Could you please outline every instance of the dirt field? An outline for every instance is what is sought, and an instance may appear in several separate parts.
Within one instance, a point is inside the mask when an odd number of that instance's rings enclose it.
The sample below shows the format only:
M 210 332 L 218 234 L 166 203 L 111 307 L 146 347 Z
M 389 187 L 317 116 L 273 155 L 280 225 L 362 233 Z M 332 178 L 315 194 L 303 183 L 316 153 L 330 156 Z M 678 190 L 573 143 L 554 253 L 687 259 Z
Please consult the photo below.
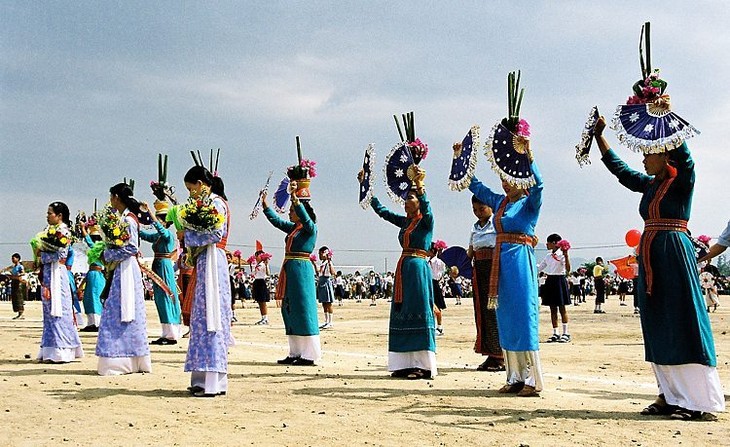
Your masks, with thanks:
M 322 333 L 324 357 L 316 367 L 284 367 L 274 362 L 288 353 L 279 309 L 271 308 L 271 327 L 252 326 L 259 314 L 253 303 L 235 311 L 239 321 L 233 328 L 238 344 L 229 351 L 229 395 L 206 400 L 188 396 L 189 375 L 182 372 L 187 340 L 176 346 L 152 346 L 153 373 L 113 377 L 96 376 L 95 334 L 81 333 L 86 358 L 63 366 L 35 363 L 42 327 L 40 303 L 28 302 L 25 321 L 13 321 L 9 302 L 0 308 L 0 374 L 3 392 L 0 401 L 4 429 L 0 444 L 13 446 L 136 445 L 285 445 L 289 446 L 500 445 L 516 446 L 617 445 L 643 446 L 696 445 L 730 445 L 730 416 L 720 413 L 718 422 L 685 422 L 640 416 L 639 411 L 654 399 L 656 388 L 649 366 L 645 363 L 638 317 L 632 314 L 632 306 L 619 307 L 617 298 L 612 296 L 604 307 L 608 314 L 594 315 L 590 304 L 570 308 L 572 344 L 540 344 L 546 387 L 539 398 L 521 398 L 497 394 L 505 374 L 474 371 L 482 359 L 472 351 L 474 335 L 473 308 L 467 298 L 461 307 L 449 300 L 444 316 L 446 335 L 438 338 L 439 377 L 429 381 L 392 380 L 386 371 L 388 302 L 381 300 L 376 307 L 350 302 L 335 308 L 335 328 Z M 718 356 L 718 370 L 727 394 L 730 389 L 730 301 L 711 315 Z M 147 303 L 150 340 L 159 336 L 159 326 L 153 304 Z M 550 335 L 549 314 L 543 308 L 541 326 L 542 339 Z

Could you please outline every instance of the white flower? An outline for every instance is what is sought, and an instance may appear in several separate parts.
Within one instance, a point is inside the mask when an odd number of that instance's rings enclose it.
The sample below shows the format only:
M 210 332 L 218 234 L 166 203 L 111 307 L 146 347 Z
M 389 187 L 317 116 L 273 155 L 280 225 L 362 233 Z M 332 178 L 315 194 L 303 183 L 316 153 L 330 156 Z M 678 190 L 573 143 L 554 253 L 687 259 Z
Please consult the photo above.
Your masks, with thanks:
M 394 175 L 398 178 L 402 177 L 404 174 L 404 170 L 399 168 L 394 171 Z
M 403 163 L 407 162 L 408 160 L 408 158 L 406 154 L 401 154 L 400 158 L 400 162 Z
M 672 119 L 668 124 L 669 127 L 673 129 L 676 129 L 680 124 L 680 122 L 675 118 L 676 119 Z
M 635 112 L 629 116 L 629 120 L 633 123 L 639 120 L 639 114 Z
M 644 128 L 644 132 L 647 133 L 651 133 L 653 131 L 654 127 L 654 125 L 652 124 L 647 124 Z
M 408 187 L 408 183 L 406 182 L 402 182 L 399 184 L 399 188 L 402 190 L 406 190 Z

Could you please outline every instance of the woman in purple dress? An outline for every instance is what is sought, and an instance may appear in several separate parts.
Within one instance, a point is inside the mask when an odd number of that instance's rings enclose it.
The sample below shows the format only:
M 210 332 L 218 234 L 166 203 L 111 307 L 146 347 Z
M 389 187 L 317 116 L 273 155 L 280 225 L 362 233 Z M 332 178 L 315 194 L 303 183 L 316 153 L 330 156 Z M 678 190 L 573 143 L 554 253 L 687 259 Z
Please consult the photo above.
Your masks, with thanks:
M 68 274 L 64 264 L 68 253 L 68 248 L 54 249 L 49 246 L 40 246 L 40 259 L 43 265 L 42 270 L 42 285 L 43 333 L 40 348 L 37 359 L 44 362 L 61 363 L 69 362 L 77 358 L 83 357 L 83 352 L 80 340 L 73 321 L 72 300 Z M 69 209 L 63 202 L 54 202 L 49 205 L 47 212 L 47 223 L 52 226 L 57 226 L 58 230 L 70 239 L 69 220 Z
M 194 272 L 192 277 L 194 293 L 190 321 L 190 339 L 184 371 L 191 372 L 191 385 L 188 389 L 194 397 L 212 397 L 226 394 L 228 387 L 227 373 L 228 359 L 228 348 L 234 341 L 231 335 L 230 324 L 232 316 L 231 304 L 231 294 L 227 261 L 225 251 L 229 225 L 229 213 L 222 179 L 212 175 L 204 166 L 195 166 L 188 171 L 184 178 L 185 185 L 192 197 L 200 198 L 209 197 L 219 214 L 223 216 L 223 225 L 219 228 L 209 231 L 200 231 L 186 227 L 184 237 L 185 245 L 191 250 L 194 266 Z
M 139 248 L 139 223 L 136 215 L 139 211 L 139 203 L 132 196 L 132 189 L 126 183 L 119 183 L 110 189 L 110 205 L 121 214 L 121 220 L 126 224 L 129 237 L 121 247 L 109 247 L 105 249 L 102 256 L 108 271 L 113 270 L 110 289 L 102 313 L 95 355 L 99 356 L 98 371 L 99 375 L 116 375 L 140 372 L 151 372 L 151 361 L 146 328 L 146 314 L 141 272 L 137 259 Z

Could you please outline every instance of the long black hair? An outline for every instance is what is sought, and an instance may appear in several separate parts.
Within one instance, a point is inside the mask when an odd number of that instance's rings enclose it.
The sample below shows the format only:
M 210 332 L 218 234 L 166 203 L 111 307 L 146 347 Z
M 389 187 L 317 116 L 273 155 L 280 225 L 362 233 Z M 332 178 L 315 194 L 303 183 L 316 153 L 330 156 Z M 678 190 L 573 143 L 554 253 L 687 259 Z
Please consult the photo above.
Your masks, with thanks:
M 62 214 L 62 220 L 67 226 L 71 227 L 70 216 L 70 212 L 68 206 L 64 203 L 59 201 L 55 201 L 50 204 L 49 205 L 54 214 Z
M 217 176 L 213 176 L 208 169 L 203 166 L 197 165 L 188 170 L 184 177 L 184 182 L 187 183 L 194 184 L 200 181 L 211 188 L 211 192 L 220 196 L 225 200 L 227 200 L 225 193 L 223 180 Z
M 148 213 L 143 213 L 140 209 L 140 204 L 133 196 L 133 192 L 130 186 L 125 183 L 118 183 L 109 189 L 110 194 L 117 196 L 119 199 L 126 207 L 129 211 L 136 215 L 140 223 L 147 225 L 147 224 L 151 223 L 151 219 Z

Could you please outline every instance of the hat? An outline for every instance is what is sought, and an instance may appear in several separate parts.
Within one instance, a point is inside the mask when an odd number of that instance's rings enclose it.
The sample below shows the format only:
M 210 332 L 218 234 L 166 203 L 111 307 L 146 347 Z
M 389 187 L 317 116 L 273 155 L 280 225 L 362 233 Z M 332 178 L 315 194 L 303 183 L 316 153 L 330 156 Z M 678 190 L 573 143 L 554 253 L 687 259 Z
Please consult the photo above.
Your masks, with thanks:
M 650 37 L 650 22 L 646 22 L 642 28 L 639 48 L 642 78 L 633 85 L 634 96 L 629 97 L 625 105 L 619 105 L 611 121 L 611 128 L 615 130 L 619 141 L 632 150 L 646 154 L 661 153 L 672 150 L 684 143 L 685 140 L 700 133 L 697 129 L 672 111 L 670 97 L 665 92 L 668 83 L 660 77 L 660 70 L 651 68 Z M 646 47 L 646 56 L 644 56 L 644 47 Z
M 168 213 L 170 209 L 170 205 L 167 201 L 157 200 L 154 202 L 155 214 L 158 216 L 167 216 Z
M 290 181 L 297 181 L 297 187 L 294 195 L 301 200 L 310 200 L 311 196 L 310 187 L 312 178 L 316 177 L 316 162 L 312 160 L 304 159 L 303 160 L 299 136 L 296 136 L 298 163 L 287 168 L 287 176 Z

